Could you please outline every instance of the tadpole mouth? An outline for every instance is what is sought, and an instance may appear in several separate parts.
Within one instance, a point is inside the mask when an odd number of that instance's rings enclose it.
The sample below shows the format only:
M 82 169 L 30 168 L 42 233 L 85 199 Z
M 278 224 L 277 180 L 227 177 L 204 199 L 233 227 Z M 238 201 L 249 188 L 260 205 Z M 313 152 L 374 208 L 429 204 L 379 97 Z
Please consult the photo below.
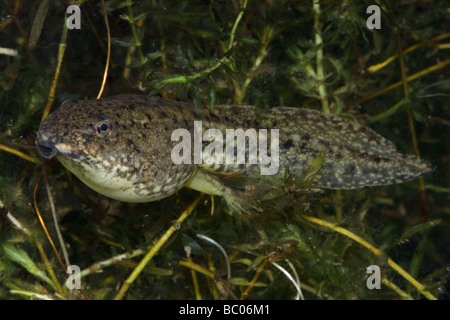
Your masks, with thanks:
M 37 148 L 37 149 L 40 155 L 45 158 L 48 159 L 52 158 L 53 157 L 57 154 L 57 152 L 56 148 L 49 143 L 39 143 L 38 141 Z
M 58 151 L 56 148 L 54 143 L 49 140 L 45 139 L 43 139 L 42 134 L 41 135 L 39 131 L 38 133 L 37 144 L 37 149 L 39 153 L 42 157 L 46 159 L 50 159 L 54 157 L 57 153 Z

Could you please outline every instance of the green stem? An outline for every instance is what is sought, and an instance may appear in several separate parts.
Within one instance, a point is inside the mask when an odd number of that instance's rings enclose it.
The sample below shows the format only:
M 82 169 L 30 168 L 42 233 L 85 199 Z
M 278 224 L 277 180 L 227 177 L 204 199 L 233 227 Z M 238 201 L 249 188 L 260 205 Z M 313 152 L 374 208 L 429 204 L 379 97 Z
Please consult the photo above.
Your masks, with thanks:
M 61 38 L 59 45 L 57 60 L 57 64 L 48 97 L 47 103 L 44 110 L 41 121 L 49 114 L 54 100 L 56 88 L 58 81 L 62 63 L 66 47 L 67 33 L 68 32 L 66 23 L 67 21 L 67 15 L 66 15 L 63 26 L 63 30 Z
M 225 62 L 229 60 L 229 59 L 226 53 L 221 59 L 217 61 L 215 65 L 209 68 L 190 76 L 178 76 L 174 78 L 169 78 L 164 80 L 164 84 L 171 83 L 185 83 L 198 78 L 208 75 L 217 69 Z M 237 28 L 246 8 L 248 0 L 245 0 L 240 12 L 233 26 L 230 36 L 228 47 L 228 52 L 232 48 Z
M 145 75 L 147 75 L 146 64 L 146 59 L 141 48 L 142 44 L 139 39 L 135 25 L 134 17 L 132 9 L 132 2 L 131 0 L 127 0 L 126 3 L 128 11 L 128 21 L 129 21 L 134 40 L 138 53 Z
M 161 248 L 167 242 L 174 232 L 178 230 L 183 222 L 190 214 L 195 208 L 201 200 L 205 194 L 201 193 L 194 201 L 182 214 L 178 219 L 175 224 L 170 227 L 166 232 L 150 250 L 141 261 L 131 274 L 125 281 L 118 293 L 114 299 L 117 300 L 121 300 L 125 294 L 128 289 L 138 276 L 142 272 L 146 266 Z
M 330 113 L 329 105 L 327 97 L 326 90 L 324 83 L 324 73 L 322 61 L 323 61 L 323 43 L 321 35 L 320 15 L 321 13 L 320 4 L 320 0 L 313 0 L 314 21 L 315 39 L 316 46 L 318 47 L 316 58 L 317 70 L 318 90 L 320 98 L 322 105 L 322 109 L 324 113 Z
M 367 122 L 370 124 L 381 120 L 393 114 L 402 106 L 406 103 L 406 100 L 402 100 L 397 103 L 397 104 L 385 111 L 377 115 L 370 118 Z

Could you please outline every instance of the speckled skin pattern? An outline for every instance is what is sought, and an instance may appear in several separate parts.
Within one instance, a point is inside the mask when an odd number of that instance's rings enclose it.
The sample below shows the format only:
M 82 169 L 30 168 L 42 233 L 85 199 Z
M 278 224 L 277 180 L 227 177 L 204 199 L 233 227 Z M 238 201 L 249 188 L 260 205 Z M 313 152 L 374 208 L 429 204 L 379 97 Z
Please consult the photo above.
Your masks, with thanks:
M 207 106 L 203 106 L 198 117 L 193 104 L 136 95 L 123 95 L 101 99 L 85 101 L 75 100 L 65 102 L 61 107 L 44 119 L 38 131 L 38 150 L 43 157 L 50 158 L 56 155 L 57 159 L 91 188 L 114 199 L 132 202 L 146 202 L 165 198 L 186 185 L 211 194 L 223 195 L 229 203 L 233 201 L 226 197 L 226 192 L 236 198 L 237 194 L 208 178 L 209 174 L 225 174 L 240 171 L 245 174 L 258 167 L 254 165 L 219 165 L 173 164 L 170 151 L 180 141 L 171 141 L 171 134 L 175 129 L 184 128 L 190 131 L 192 136 L 194 121 L 202 120 L 203 130 L 214 128 L 221 130 L 225 138 L 225 129 L 249 128 L 260 129 L 279 129 L 279 169 L 278 176 L 283 177 L 286 164 L 294 177 L 300 177 L 307 172 L 313 160 L 323 152 L 325 156 L 314 186 L 320 188 L 349 189 L 405 182 L 426 173 L 430 168 L 429 163 L 413 155 L 400 154 L 392 143 L 365 126 L 336 116 L 307 109 L 280 107 L 258 112 L 260 117 L 255 116 L 253 106 L 216 105 L 212 114 Z M 191 183 L 195 176 L 198 181 Z

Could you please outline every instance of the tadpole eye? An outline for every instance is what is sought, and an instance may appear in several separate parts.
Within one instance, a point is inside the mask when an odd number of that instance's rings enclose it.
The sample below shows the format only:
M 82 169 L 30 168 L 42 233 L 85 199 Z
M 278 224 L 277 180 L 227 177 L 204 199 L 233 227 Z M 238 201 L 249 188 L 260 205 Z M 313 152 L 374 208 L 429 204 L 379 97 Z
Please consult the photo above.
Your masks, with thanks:
M 110 120 L 106 119 L 104 120 L 98 121 L 95 125 L 95 129 L 98 135 L 101 136 L 107 136 L 111 134 L 113 127 L 112 123 Z

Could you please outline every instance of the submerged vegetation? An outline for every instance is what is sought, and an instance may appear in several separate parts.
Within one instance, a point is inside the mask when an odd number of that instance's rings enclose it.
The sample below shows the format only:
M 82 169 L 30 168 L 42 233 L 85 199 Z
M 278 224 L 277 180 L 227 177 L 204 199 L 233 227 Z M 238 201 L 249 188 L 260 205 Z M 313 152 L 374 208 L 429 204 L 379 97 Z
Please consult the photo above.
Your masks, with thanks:
M 449 8 L 446 1 L 257 1 L 253 0 L 105 1 L 107 21 L 101 1 L 78 1 L 82 29 L 67 29 L 66 20 L 72 16 L 63 1 L 0 1 L 0 299 L 84 299 L 294 299 L 449 299 L 450 204 L 449 63 Z M 97 98 L 104 79 L 101 96 L 134 93 L 211 105 L 230 103 L 255 105 L 255 111 L 276 106 L 304 107 L 329 112 L 366 124 L 391 141 L 404 153 L 414 153 L 431 162 L 434 169 L 422 178 L 404 184 L 357 190 L 310 193 L 308 184 L 320 166 L 319 158 L 306 177 L 291 177 L 287 170 L 284 181 L 268 181 L 277 187 L 262 197 L 265 211 L 261 214 L 230 215 L 224 201 L 184 189 L 171 197 L 154 203 L 130 204 L 110 200 L 88 189 L 55 160 L 46 163 L 35 150 L 36 131 L 43 116 L 67 99 Z M 82 291 L 67 289 L 64 269 L 69 265 L 80 266 Z M 367 28 L 367 8 L 375 3 L 380 7 L 380 30 Z M 381 289 L 368 289 L 368 266 L 380 266 Z M 238 176 L 226 182 L 240 185 Z M 134 269 L 136 277 L 127 282 Z M 39 212 L 47 229 L 41 226 Z M 148 261 L 138 264 L 145 255 Z

